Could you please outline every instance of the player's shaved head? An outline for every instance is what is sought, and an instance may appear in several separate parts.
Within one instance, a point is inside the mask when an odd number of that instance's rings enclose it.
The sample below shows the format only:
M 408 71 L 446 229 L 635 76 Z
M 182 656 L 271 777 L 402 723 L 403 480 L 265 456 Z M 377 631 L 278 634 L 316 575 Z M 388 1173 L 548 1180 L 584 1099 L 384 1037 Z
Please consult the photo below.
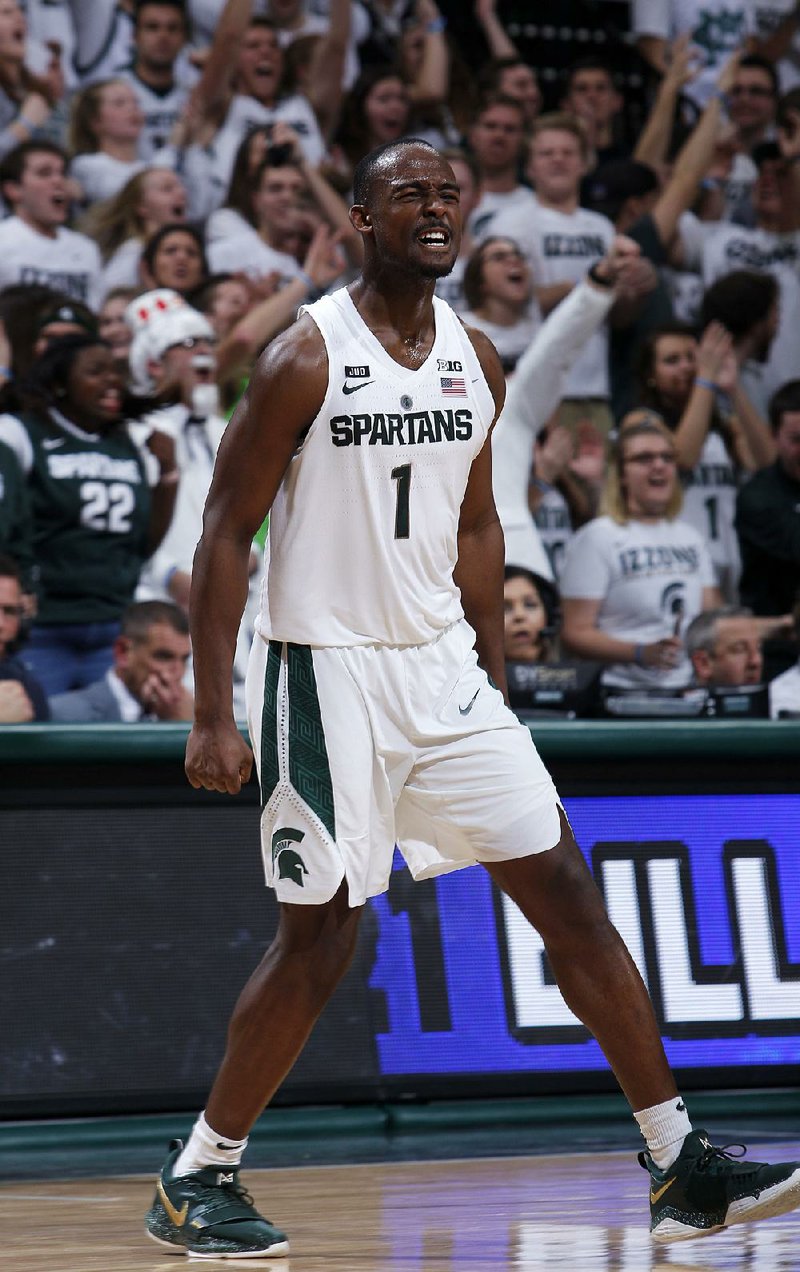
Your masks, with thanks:
M 354 204 L 366 206 L 369 202 L 372 185 L 376 177 L 387 175 L 400 157 L 410 148 L 423 147 L 434 155 L 438 155 L 436 148 L 422 138 L 406 138 L 382 144 L 361 158 L 355 169 L 353 180 L 353 196 Z

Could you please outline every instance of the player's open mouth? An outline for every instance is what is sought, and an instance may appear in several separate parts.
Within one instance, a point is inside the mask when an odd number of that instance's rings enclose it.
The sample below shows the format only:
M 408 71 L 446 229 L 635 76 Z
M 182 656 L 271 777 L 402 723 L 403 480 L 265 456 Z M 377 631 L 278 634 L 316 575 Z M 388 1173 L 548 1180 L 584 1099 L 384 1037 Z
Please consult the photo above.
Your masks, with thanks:
M 442 249 L 448 247 L 450 242 L 450 235 L 448 231 L 437 229 L 421 231 L 417 236 L 418 241 L 427 247 L 438 248 Z
M 115 414 L 121 409 L 121 396 L 118 390 L 107 390 L 102 393 L 98 400 L 98 406 L 102 411 Z

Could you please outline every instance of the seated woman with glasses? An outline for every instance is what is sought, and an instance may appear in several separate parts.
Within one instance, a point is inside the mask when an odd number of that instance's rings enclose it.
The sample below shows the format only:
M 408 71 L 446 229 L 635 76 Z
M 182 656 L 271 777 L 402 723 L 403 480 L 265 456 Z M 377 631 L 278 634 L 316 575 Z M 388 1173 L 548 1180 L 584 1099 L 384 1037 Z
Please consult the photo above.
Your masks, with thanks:
M 668 429 L 655 419 L 645 419 L 622 430 L 611 457 L 602 514 L 577 531 L 568 544 L 560 580 L 563 616 L 562 641 L 576 655 L 604 663 L 604 687 L 681 689 L 691 682 L 692 670 L 682 642 L 686 627 L 699 612 L 721 605 L 708 550 L 699 531 L 678 517 L 683 499 L 677 473 L 675 441 Z

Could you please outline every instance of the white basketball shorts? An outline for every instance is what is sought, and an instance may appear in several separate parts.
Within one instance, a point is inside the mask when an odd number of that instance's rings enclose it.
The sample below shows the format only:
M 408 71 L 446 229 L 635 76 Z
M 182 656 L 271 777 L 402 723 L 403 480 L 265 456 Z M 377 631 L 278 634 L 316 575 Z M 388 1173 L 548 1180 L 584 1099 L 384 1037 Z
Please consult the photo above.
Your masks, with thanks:
M 282 902 L 316 904 L 330 900 L 346 878 L 351 907 L 387 889 L 396 842 L 415 879 L 423 879 L 473 864 L 519 858 L 553 848 L 561 836 L 558 795 L 525 726 L 518 721 L 476 660 L 473 629 L 462 619 L 428 644 L 409 647 L 309 647 L 255 638 L 248 669 L 246 690 L 248 721 L 262 792 L 261 838 L 267 881 Z

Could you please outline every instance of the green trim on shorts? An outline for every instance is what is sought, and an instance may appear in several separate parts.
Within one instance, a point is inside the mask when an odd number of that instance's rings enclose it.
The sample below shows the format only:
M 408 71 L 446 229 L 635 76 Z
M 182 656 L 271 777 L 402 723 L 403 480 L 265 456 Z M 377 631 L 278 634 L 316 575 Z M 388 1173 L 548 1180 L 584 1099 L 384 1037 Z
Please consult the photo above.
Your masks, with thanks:
M 280 779 L 277 734 L 278 687 L 282 646 L 279 641 L 269 640 L 265 678 L 261 736 L 261 804 L 264 808 L 277 785 Z
M 332 839 L 336 839 L 333 789 L 319 702 L 311 648 L 289 643 L 287 649 L 289 716 L 289 780 L 295 790 L 322 822 Z

